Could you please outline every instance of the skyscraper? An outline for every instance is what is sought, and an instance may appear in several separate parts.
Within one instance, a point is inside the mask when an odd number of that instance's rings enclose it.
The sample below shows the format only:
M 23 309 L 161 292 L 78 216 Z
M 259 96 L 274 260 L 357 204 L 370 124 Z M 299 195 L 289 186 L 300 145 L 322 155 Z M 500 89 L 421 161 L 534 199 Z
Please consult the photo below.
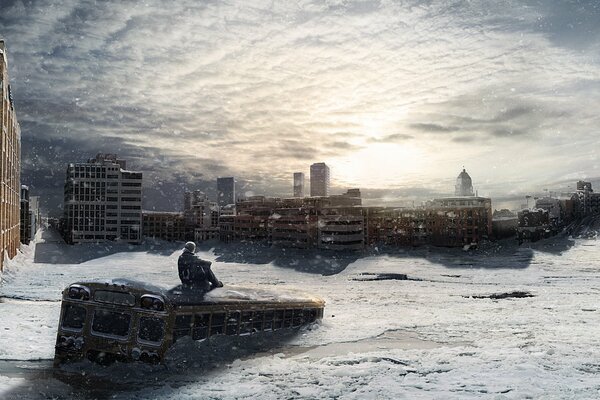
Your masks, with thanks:
M 472 180 L 471 178 L 464 168 L 457 178 L 455 189 L 455 196 L 474 196 L 473 188 L 472 184 Z
M 8 61 L 5 48 L 4 41 L 0 39 L 0 129 L 2 136 L 0 143 L 0 173 L 0 260 L 0 271 L 6 254 L 10 259 L 16 255 L 20 240 L 20 193 L 21 185 L 20 180 L 21 158 L 21 138 L 20 127 L 15 114 L 13 98 L 10 88 L 8 76 Z
M 142 195 L 142 172 L 137 172 L 125 170 L 125 161 L 119 159 L 113 154 L 98 154 L 95 159 L 90 159 L 85 163 L 70 163 L 67 169 L 64 191 L 64 200 L 65 240 L 70 243 L 87 242 L 98 242 L 119 239 L 132 243 L 140 243 L 142 238 L 142 213 L 141 209 Z
M 325 163 L 321 162 L 322 163 L 315 163 L 310 166 L 310 196 L 329 196 L 330 178 L 330 169 Z
M 293 197 L 304 197 L 304 186 L 305 176 L 303 172 L 295 172 L 293 175 Z
M 235 182 L 234 177 L 218 177 L 217 180 L 217 202 L 220 207 L 223 207 L 229 204 L 235 204 Z

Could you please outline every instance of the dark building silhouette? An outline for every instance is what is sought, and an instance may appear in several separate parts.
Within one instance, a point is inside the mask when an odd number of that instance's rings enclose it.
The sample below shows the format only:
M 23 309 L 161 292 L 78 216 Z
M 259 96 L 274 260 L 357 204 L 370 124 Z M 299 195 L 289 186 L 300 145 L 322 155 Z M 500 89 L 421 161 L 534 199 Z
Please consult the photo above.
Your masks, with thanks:
M 220 208 L 221 207 L 231 204 L 235 204 L 235 181 L 234 177 L 218 177 L 217 180 L 217 202 Z
M 310 196 L 329 196 L 330 180 L 330 169 L 325 163 L 321 162 L 319 163 L 315 163 L 310 166 Z

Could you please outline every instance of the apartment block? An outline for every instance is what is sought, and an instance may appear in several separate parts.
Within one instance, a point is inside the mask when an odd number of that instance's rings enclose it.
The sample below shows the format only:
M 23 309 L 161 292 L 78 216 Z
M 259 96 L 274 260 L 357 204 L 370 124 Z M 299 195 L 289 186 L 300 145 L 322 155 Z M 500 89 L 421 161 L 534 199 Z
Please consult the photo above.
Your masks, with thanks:
M 0 39 L 0 127 L 1 131 L 0 152 L 0 270 L 2 270 L 5 257 L 11 258 L 15 256 L 20 242 L 20 193 L 21 185 L 20 180 L 21 158 L 21 136 L 20 127 L 16 117 L 15 107 L 9 82 L 7 54 L 4 41 Z
M 142 239 L 142 172 L 131 171 L 126 169 L 126 162 L 113 154 L 98 154 L 95 158 L 83 163 L 72 163 L 67 167 L 64 191 L 64 213 L 63 234 L 67 243 L 98 242 L 116 240 L 122 240 L 133 244 L 140 243 Z
M 185 241 L 186 229 L 184 214 L 179 212 L 151 211 L 144 210 L 142 213 L 143 223 L 143 236 L 147 238 L 159 239 L 169 241 Z

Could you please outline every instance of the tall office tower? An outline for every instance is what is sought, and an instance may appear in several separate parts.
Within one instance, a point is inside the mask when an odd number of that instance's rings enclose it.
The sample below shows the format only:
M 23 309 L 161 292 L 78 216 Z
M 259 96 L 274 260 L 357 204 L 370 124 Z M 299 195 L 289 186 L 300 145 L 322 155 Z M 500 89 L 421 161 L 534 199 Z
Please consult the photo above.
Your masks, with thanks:
M 223 207 L 229 204 L 235 204 L 235 182 L 234 177 L 221 177 L 217 179 L 217 202 L 219 207 Z
M 142 172 L 138 172 L 125 170 L 126 163 L 113 154 L 98 154 L 95 158 L 83 163 L 70 163 L 67 169 L 64 193 L 64 202 L 65 240 L 70 243 L 89 242 L 99 242 L 119 239 L 131 243 L 140 243 L 142 238 Z
M 329 196 L 330 180 L 330 169 L 325 163 L 321 162 L 322 163 L 315 163 L 310 166 L 310 196 Z
M 457 178 L 455 189 L 455 196 L 474 196 L 473 188 L 472 184 L 472 180 L 471 178 L 464 168 Z
M 16 255 L 20 240 L 20 198 L 21 138 L 20 127 L 16 117 L 8 74 L 8 63 L 4 41 L 0 39 L 0 130 L 2 137 L 0 145 L 0 271 L 6 255 L 11 258 Z
M 305 177 L 304 173 L 300 172 L 295 172 L 293 175 L 293 197 L 304 197 L 304 185 Z

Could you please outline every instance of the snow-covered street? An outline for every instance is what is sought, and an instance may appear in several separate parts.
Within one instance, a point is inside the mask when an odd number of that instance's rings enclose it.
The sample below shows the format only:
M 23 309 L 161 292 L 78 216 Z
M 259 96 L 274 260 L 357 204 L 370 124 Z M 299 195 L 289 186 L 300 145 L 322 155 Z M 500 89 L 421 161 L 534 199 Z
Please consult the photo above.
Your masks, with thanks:
M 600 325 L 600 248 L 595 240 L 557 238 L 529 246 L 499 245 L 474 253 L 445 250 L 421 249 L 342 260 L 315 254 L 316 265 L 331 265 L 332 274 L 318 274 L 318 268 L 301 268 L 310 258 L 285 262 L 250 257 L 245 264 L 243 254 L 235 254 L 234 246 L 199 253 L 212 261 L 215 274 L 226 283 L 267 288 L 295 288 L 321 296 L 327 301 L 323 323 L 304 329 L 290 339 L 255 352 L 240 352 L 239 358 L 229 356 L 208 366 L 197 363 L 203 348 L 192 343 L 185 350 L 190 367 L 181 366 L 128 375 L 137 365 L 119 365 L 85 370 L 86 374 L 98 372 L 116 385 L 98 392 L 76 385 L 68 385 L 54 378 L 50 372 L 60 305 L 61 290 L 70 283 L 91 278 L 127 277 L 165 285 L 178 284 L 176 265 L 181 246 L 163 243 L 134 247 L 70 246 L 51 242 L 49 234 L 9 263 L 0 288 L 0 399 L 77 398 L 227 399 L 260 397 L 264 399 L 321 398 L 363 399 L 368 398 L 481 398 L 508 399 L 537 398 L 596 398 L 600 396 L 600 339 L 596 331 Z M 126 392 L 118 383 L 136 381 Z M 510 297 L 515 292 L 531 297 Z M 399 280 L 400 274 L 407 274 L 407 280 Z

